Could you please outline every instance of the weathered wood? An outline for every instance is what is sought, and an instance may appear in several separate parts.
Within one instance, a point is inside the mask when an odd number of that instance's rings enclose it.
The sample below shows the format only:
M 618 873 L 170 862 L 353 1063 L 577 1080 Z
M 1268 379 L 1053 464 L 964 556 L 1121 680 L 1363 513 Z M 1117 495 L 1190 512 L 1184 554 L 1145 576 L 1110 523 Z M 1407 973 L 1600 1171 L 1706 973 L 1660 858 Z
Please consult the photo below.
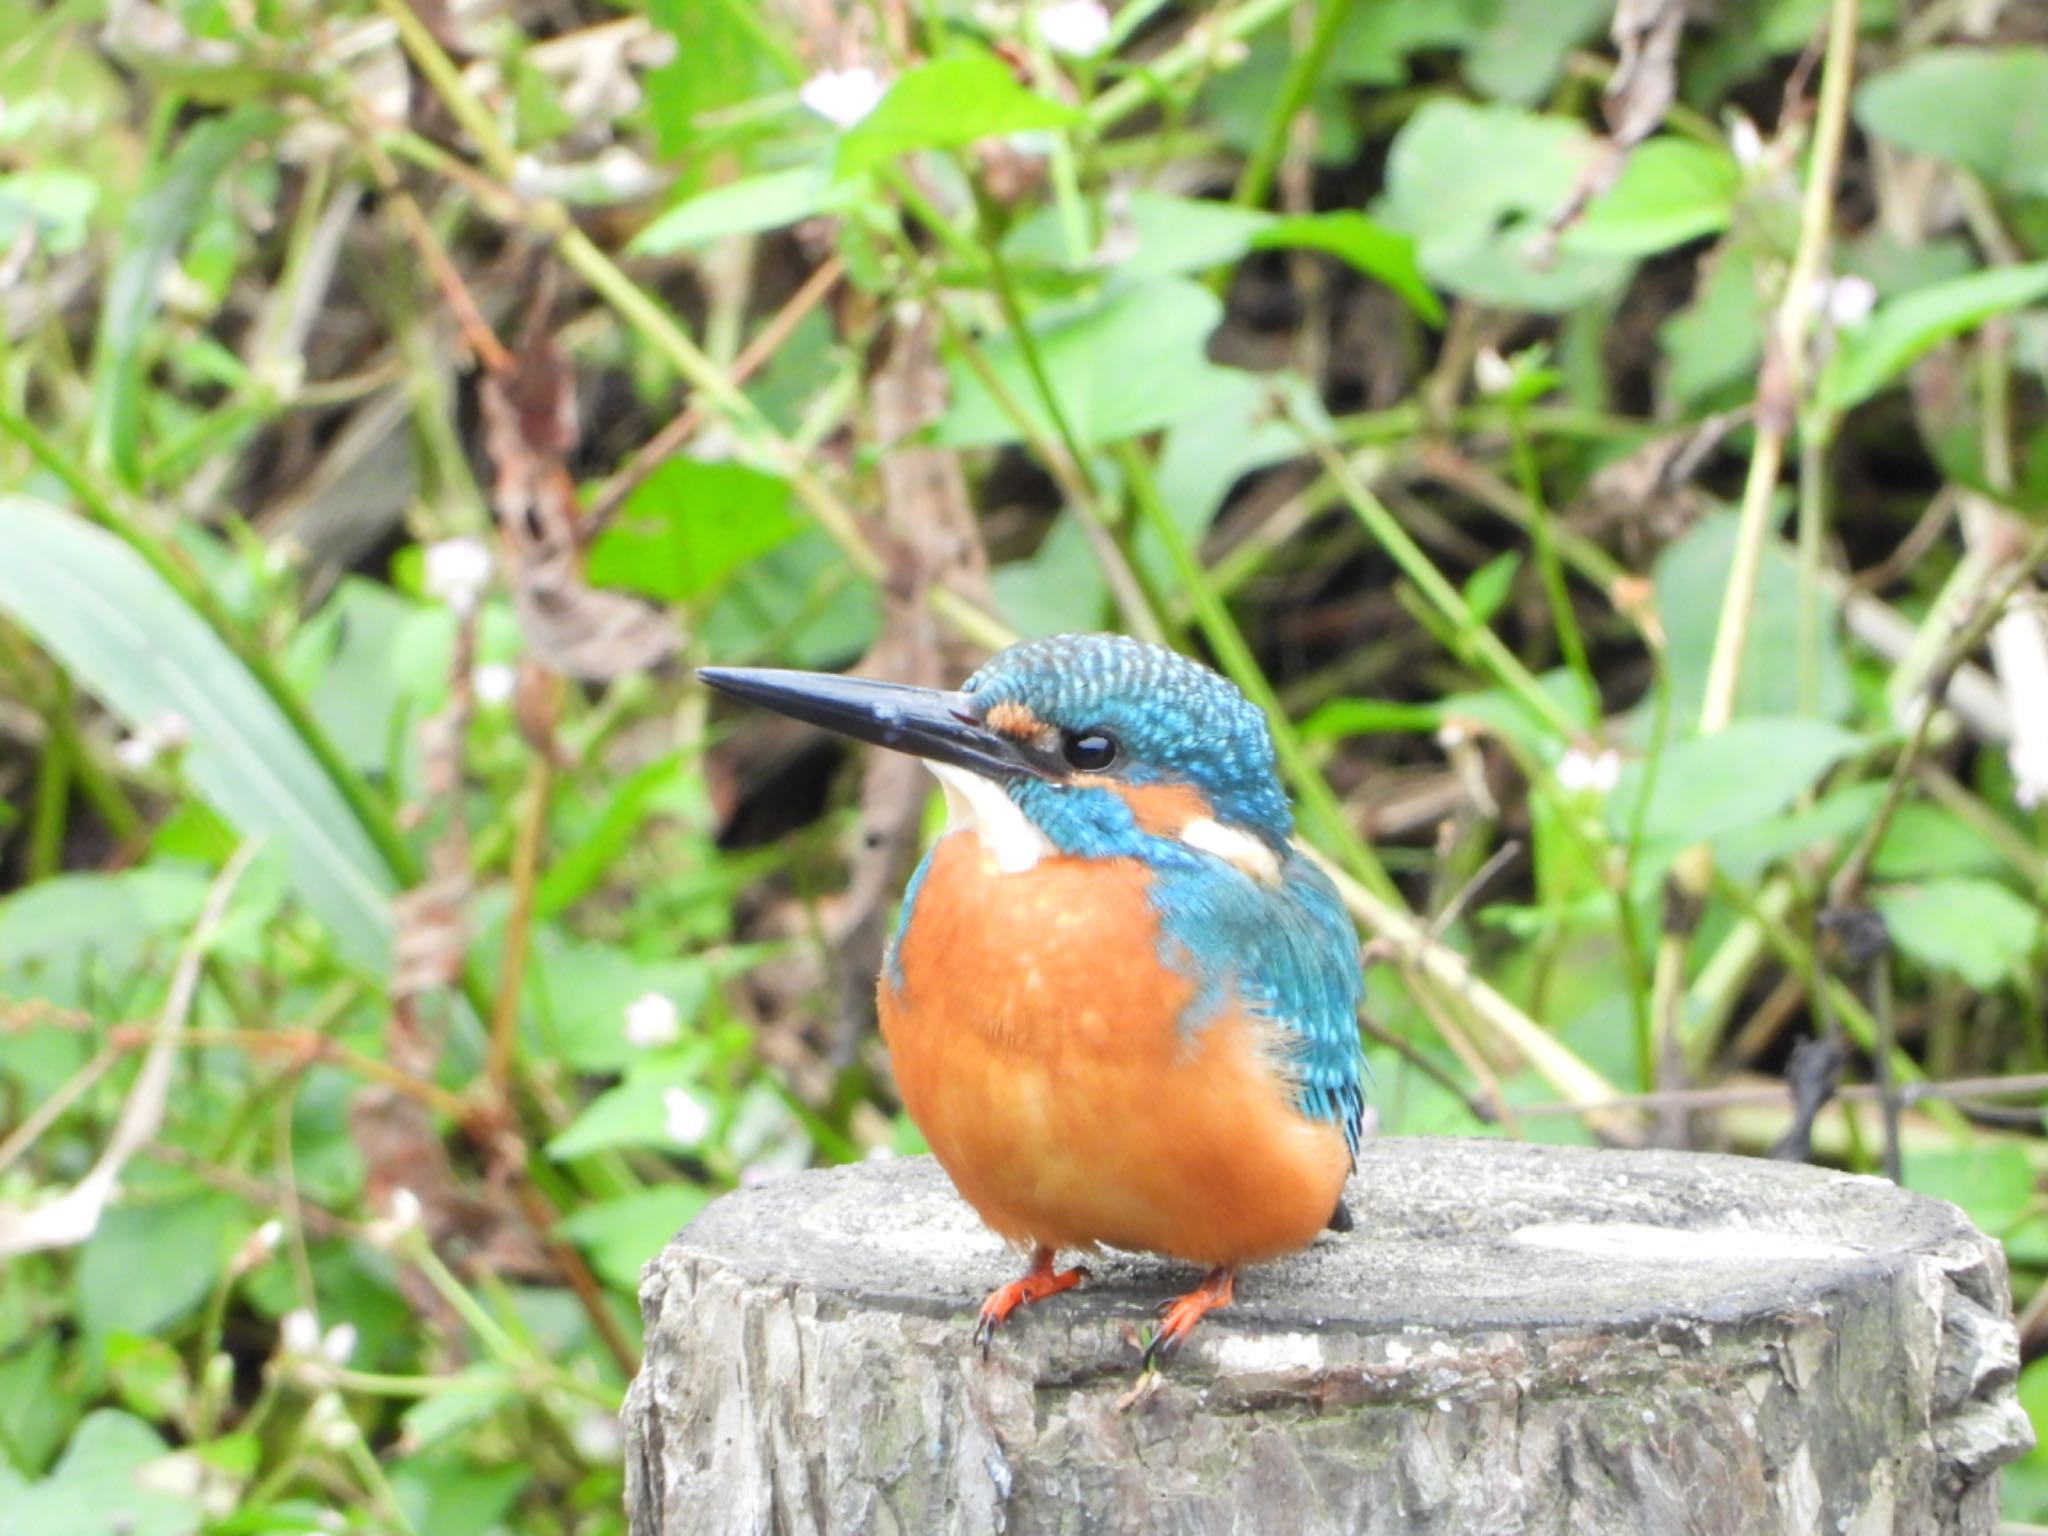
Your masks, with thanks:
M 791 1177 L 716 1201 L 645 1273 L 646 1363 L 626 1406 L 628 1497 L 633 1536 L 721 1533 L 1373 1533 L 1388 1536 L 1696 1536 L 1992 1533 L 1996 1523 L 1995 1469 L 2030 1443 L 2014 1394 L 2016 1347 L 2002 1253 L 1954 1208 L 1874 1180 L 1760 1161 L 1660 1153 L 1607 1153 L 1491 1142 L 1388 1140 L 1367 1147 L 1348 1197 L 1358 1226 L 1242 1280 L 1236 1306 L 1204 1322 L 1149 1395 L 1121 1410 L 1153 1304 L 1193 1283 L 1194 1272 L 1150 1258 L 1109 1256 L 1085 1288 L 1025 1310 L 1004 1327 L 987 1362 L 968 1346 L 974 1306 L 1017 1268 L 927 1159 L 885 1162 Z

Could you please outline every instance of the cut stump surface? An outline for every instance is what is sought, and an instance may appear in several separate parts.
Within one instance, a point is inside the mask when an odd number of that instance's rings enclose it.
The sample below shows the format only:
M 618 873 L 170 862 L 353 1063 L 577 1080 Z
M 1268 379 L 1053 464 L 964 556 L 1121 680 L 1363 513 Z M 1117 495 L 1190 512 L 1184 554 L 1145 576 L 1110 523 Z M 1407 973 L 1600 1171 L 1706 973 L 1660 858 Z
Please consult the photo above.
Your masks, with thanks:
M 979 1300 L 1020 1268 L 925 1158 L 794 1175 L 717 1200 L 650 1264 L 641 1284 L 647 1355 L 625 1411 L 632 1536 L 720 1533 L 1299 1533 L 1303 1536 L 1747 1536 L 1990 1536 L 1997 1526 L 1996 1469 L 2031 1443 L 2013 1392 L 2018 1361 L 2002 1252 L 1955 1208 L 1876 1180 L 1744 1158 L 1594 1151 L 1487 1141 L 1387 1139 L 1367 1146 L 1347 1195 L 1357 1228 L 1241 1277 L 1235 1306 L 1206 1320 L 1147 1392 L 1130 1401 L 1140 1344 L 1158 1302 L 1191 1287 L 1196 1271 L 1148 1256 L 1098 1257 L 1088 1284 L 1012 1317 L 985 1362 L 969 1341 Z

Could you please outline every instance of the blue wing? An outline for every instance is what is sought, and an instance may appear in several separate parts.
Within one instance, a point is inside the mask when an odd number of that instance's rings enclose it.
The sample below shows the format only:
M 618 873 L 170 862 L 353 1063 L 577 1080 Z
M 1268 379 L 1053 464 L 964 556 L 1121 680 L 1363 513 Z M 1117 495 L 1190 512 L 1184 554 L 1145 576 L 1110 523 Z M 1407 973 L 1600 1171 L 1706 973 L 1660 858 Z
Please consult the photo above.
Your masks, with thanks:
M 1162 915 L 1162 946 L 1167 963 L 1194 977 L 1200 989 L 1183 1027 L 1198 1028 L 1233 996 L 1279 1026 L 1291 1045 L 1300 1109 L 1312 1118 L 1338 1124 L 1355 1156 L 1361 1131 L 1365 1065 L 1356 1021 L 1362 990 L 1356 934 L 1332 883 L 1309 859 L 1289 849 L 1278 888 L 1263 885 L 1213 859 L 1157 871 L 1152 896 Z

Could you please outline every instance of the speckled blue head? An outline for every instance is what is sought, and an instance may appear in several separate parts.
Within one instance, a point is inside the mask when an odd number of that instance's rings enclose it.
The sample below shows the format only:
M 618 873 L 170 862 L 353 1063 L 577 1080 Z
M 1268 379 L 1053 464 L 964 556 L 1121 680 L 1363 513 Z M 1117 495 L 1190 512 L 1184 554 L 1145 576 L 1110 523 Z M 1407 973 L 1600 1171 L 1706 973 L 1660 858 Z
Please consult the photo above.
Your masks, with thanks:
M 1115 634 L 1060 635 L 1014 646 L 996 655 L 969 679 L 963 691 L 983 718 L 1002 718 L 1000 706 L 1019 708 L 1046 726 L 1076 738 L 1101 733 L 1116 743 L 1117 759 L 1105 776 L 1139 784 L 1185 784 L 1200 792 L 1218 821 L 1257 834 L 1275 848 L 1283 847 L 1292 833 L 1292 809 L 1276 775 L 1274 751 L 1266 718 L 1232 683 L 1208 668 L 1168 649 Z M 1052 796 L 1073 790 L 1022 779 L 1012 790 L 1034 814 Z M 1061 843 L 1057 825 L 1046 828 Z

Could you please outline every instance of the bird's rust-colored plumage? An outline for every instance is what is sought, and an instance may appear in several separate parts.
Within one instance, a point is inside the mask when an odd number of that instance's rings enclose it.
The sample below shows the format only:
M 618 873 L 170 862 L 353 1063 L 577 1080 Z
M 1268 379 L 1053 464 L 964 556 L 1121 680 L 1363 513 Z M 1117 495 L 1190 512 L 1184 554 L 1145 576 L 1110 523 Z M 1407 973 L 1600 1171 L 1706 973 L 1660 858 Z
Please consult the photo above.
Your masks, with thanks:
M 897 954 L 900 980 L 885 973 L 880 990 L 881 1023 L 905 1105 L 965 1199 L 997 1233 L 1024 1247 L 1087 1248 L 1102 1244 L 1152 1251 L 1213 1267 L 1253 1262 L 1304 1247 L 1336 1208 L 1350 1159 L 1339 1127 L 1302 1116 L 1273 1025 L 1231 1006 L 1192 1032 L 1182 1025 L 1194 984 L 1160 965 L 1157 915 L 1145 896 L 1149 872 L 1138 862 L 1051 857 L 1020 873 L 1001 873 L 972 829 L 950 833 L 933 853 Z

